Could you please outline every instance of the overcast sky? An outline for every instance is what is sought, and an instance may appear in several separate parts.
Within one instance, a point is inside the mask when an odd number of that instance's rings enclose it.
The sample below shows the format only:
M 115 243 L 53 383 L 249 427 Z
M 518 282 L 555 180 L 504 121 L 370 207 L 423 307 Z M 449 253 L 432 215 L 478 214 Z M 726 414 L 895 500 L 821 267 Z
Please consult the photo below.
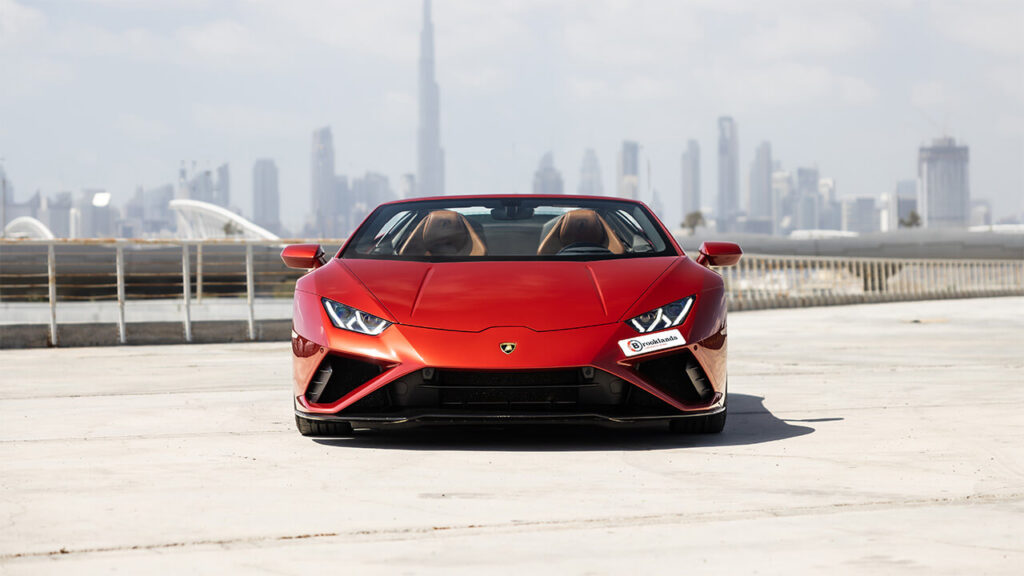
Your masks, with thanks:
M 585 147 L 596 148 L 607 191 L 613 189 L 617 148 L 624 138 L 638 141 L 671 221 L 680 220 L 680 155 L 690 137 L 701 144 L 703 204 L 714 206 L 716 117 L 730 114 L 738 123 L 744 197 L 753 148 L 767 139 L 784 168 L 817 165 L 823 177 L 835 178 L 840 196 L 877 195 L 891 191 L 898 180 L 916 177 L 917 146 L 945 133 L 969 144 L 972 197 L 991 199 L 997 216 L 1024 212 L 1024 2 L 821 1 L 434 0 L 442 133 L 449 193 L 527 192 L 539 158 L 550 149 L 570 191 L 575 191 Z M 255 159 L 268 156 L 279 163 L 284 224 L 296 229 L 309 211 L 311 132 L 322 125 L 333 127 L 338 171 L 351 177 L 372 170 L 388 175 L 396 189 L 399 175 L 415 171 L 416 93 L 420 0 L 0 0 L 0 155 L 20 201 L 33 192 L 106 188 L 122 204 L 138 184 L 150 187 L 174 181 L 181 159 L 212 167 L 229 161 L 232 172 L 232 202 L 251 216 L 251 170 Z

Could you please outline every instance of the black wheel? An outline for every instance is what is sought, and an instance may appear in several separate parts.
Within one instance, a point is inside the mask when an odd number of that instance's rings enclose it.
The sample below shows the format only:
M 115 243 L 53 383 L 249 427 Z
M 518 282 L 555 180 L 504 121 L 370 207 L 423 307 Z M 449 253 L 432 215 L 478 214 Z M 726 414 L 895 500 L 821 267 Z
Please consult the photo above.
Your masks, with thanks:
M 297 428 L 301 435 L 309 437 L 320 437 L 347 436 L 352 435 L 353 431 L 351 424 L 347 422 L 323 421 L 304 418 L 296 414 L 295 417 Z
M 670 421 L 670 430 L 675 433 L 692 434 L 715 434 L 723 432 L 727 415 L 727 407 L 723 411 L 712 415 L 698 417 L 674 419 Z

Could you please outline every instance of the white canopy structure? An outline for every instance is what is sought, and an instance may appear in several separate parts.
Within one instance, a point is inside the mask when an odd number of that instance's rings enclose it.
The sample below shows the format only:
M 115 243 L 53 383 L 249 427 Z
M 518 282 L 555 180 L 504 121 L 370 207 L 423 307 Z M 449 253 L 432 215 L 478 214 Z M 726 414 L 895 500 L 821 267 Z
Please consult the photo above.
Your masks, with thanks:
M 185 239 L 224 239 L 279 240 L 278 236 L 242 217 L 220 206 L 205 202 L 188 199 L 173 199 L 168 206 L 178 214 L 178 237 Z
M 27 216 L 23 216 L 11 220 L 4 228 L 4 236 L 10 238 L 22 238 L 36 240 L 50 240 L 55 238 L 51 230 L 42 222 L 35 218 Z

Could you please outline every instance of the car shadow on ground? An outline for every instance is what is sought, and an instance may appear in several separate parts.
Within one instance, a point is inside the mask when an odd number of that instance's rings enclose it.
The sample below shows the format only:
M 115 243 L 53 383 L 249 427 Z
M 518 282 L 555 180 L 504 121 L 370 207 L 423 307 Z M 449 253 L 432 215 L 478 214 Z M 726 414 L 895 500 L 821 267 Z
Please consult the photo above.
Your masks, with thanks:
M 356 448 L 411 450 L 516 451 L 550 451 L 651 450 L 709 446 L 716 447 L 739 446 L 781 441 L 812 433 L 816 430 L 805 423 L 837 421 L 843 418 L 823 418 L 793 421 L 801 424 L 792 424 L 773 415 L 764 405 L 761 397 L 734 393 L 729 396 L 729 413 L 725 430 L 720 434 L 671 434 L 664 425 L 639 427 L 635 426 L 607 427 L 592 425 L 531 425 L 521 424 L 505 426 L 430 426 L 381 430 L 358 430 L 352 437 L 318 438 L 313 441 L 326 446 Z

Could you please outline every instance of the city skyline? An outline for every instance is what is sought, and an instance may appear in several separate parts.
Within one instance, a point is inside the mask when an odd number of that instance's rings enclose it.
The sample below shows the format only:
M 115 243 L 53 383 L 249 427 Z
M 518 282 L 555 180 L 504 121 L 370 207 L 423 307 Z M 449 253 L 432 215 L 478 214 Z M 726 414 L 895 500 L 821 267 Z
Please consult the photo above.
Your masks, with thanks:
M 547 149 L 564 160 L 592 147 L 601 159 L 602 181 L 615 182 L 616 156 L 624 139 L 640 142 L 644 161 L 653 167 L 653 182 L 640 185 L 640 198 L 649 202 L 649 189 L 661 190 L 672 225 L 681 217 L 679 157 L 691 137 L 709 151 L 714 145 L 714 118 L 727 113 L 743 125 L 738 164 L 745 173 L 759 141 L 771 141 L 773 155 L 789 166 L 814 166 L 837 182 L 841 197 L 880 196 L 916 173 L 918 147 L 946 133 L 971 147 L 971 198 L 990 201 L 997 217 L 1021 212 L 1022 101 L 999 73 L 1020 59 L 1020 40 L 1006 33 L 1007 9 L 979 6 L 961 15 L 955 6 L 862 6 L 841 2 L 824 11 L 804 3 L 797 17 L 778 9 L 722 9 L 693 4 L 650 3 L 631 8 L 649 26 L 643 38 L 607 36 L 604 31 L 621 16 L 611 4 L 541 3 L 525 7 L 499 1 L 490 10 L 446 2 L 433 3 L 443 107 L 448 193 L 528 192 L 537 158 Z M 18 202 L 33 194 L 103 188 L 122 206 L 140 184 L 147 189 L 171 181 L 179 161 L 196 159 L 203 165 L 234 164 L 232 201 L 251 216 L 251 164 L 260 157 L 278 161 L 284 225 L 299 230 L 309 210 L 309 132 L 317 126 L 334 127 L 338 173 L 353 175 L 373 170 L 393 179 L 416 170 L 417 44 L 423 27 L 420 1 L 306 6 L 324 24 L 279 56 L 273 56 L 268 15 L 240 5 L 235 12 L 205 5 L 188 12 L 158 0 L 144 9 L 86 3 L 56 11 L 3 0 L 7 20 L 0 58 L 19 86 L 0 95 L 4 111 L 0 150 Z M 725 44 L 751 30 L 785 31 L 796 17 L 832 34 L 790 35 L 770 50 L 755 50 L 757 42 Z M 87 32 L 70 25 L 79 20 L 107 34 L 104 53 L 86 46 L 73 56 L 46 40 L 58 36 L 71 47 Z M 715 201 L 715 154 L 702 154 L 704 205 Z M 300 16 L 280 7 L 273 22 L 287 38 L 297 35 Z M 718 48 L 723 62 L 679 59 L 674 49 L 681 46 L 700 52 Z M 726 33 L 704 37 L 685 27 L 686 15 Z M 274 85 L 242 95 L 237 89 L 271 73 Z M 205 87 L 184 100 L 164 99 L 186 83 Z M 577 189 L 578 173 L 566 170 L 565 190 Z M 684 26 L 672 39 L 657 32 L 669 26 Z M 980 20 L 985 22 L 986 38 L 969 34 Z M 880 54 L 890 54 L 891 64 L 868 66 Z M 919 49 L 910 52 L 895 50 L 910 38 Z M 466 32 L 487 29 L 485 39 L 469 38 Z M 658 74 L 658 67 L 682 70 L 684 75 Z M 171 52 L 191 55 L 188 63 L 171 59 Z M 59 105 L 69 95 L 76 97 L 74 109 Z M 370 39 L 387 31 L 387 47 Z M 757 63 L 762 75 L 741 63 Z

